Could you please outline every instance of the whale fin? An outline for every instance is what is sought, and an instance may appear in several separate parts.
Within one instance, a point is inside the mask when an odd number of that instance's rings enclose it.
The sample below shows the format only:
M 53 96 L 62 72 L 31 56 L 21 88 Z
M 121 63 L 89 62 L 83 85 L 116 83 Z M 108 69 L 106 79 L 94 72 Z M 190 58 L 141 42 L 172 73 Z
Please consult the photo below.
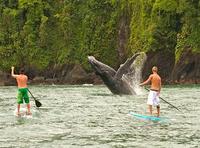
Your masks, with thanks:
M 115 79 L 121 79 L 123 75 L 124 73 L 125 75 L 129 73 L 133 73 L 134 71 L 134 70 L 131 66 L 134 61 L 136 58 L 136 57 L 140 55 L 140 53 L 138 53 L 134 55 L 130 58 L 128 58 L 124 64 L 121 64 L 115 75 Z

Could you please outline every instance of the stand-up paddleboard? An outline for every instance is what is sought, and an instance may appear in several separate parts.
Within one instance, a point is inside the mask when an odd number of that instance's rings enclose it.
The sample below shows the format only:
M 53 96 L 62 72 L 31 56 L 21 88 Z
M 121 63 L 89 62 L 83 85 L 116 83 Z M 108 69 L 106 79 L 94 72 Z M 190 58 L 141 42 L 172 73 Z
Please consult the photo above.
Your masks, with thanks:
M 23 117 L 28 118 L 32 118 L 32 115 L 28 115 L 27 113 L 27 109 L 25 108 L 20 108 L 20 115 L 17 115 L 17 109 L 13 110 L 15 111 L 13 112 L 16 117 Z
M 145 120 L 158 121 L 163 121 L 167 119 L 167 118 L 162 117 L 158 117 L 145 115 L 140 114 L 132 112 L 129 112 L 129 114 L 139 119 Z

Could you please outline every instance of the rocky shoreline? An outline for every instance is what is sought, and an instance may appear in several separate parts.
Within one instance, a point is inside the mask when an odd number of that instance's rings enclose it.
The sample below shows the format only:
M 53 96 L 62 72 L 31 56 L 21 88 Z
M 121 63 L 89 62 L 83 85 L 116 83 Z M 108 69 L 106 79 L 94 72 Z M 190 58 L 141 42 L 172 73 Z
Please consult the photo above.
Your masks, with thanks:
M 27 74 L 29 77 L 29 85 L 50 85 L 54 84 L 63 85 L 72 85 L 91 84 L 98 85 L 103 83 L 99 76 L 98 76 L 93 72 L 87 72 L 80 66 L 82 65 L 75 65 L 71 67 L 73 68 L 67 69 L 63 69 L 59 71 L 54 74 L 54 78 L 52 75 L 47 75 L 48 72 L 44 72 L 41 74 L 36 75 L 38 74 L 31 75 L 33 71 L 28 71 Z M 182 74 L 185 74 L 179 77 L 177 80 L 175 76 L 179 76 L 180 68 L 178 65 L 179 63 L 177 65 L 178 69 L 173 69 L 173 72 L 169 74 L 171 75 L 164 76 L 162 70 L 161 71 L 162 82 L 164 84 L 200 84 L 200 80 L 199 76 L 195 77 L 187 76 L 183 70 Z M 16 85 L 16 80 L 11 77 L 10 73 L 4 72 L 0 72 L 0 86 L 9 86 Z M 150 67 L 147 62 L 144 68 L 143 73 L 143 79 L 146 79 L 150 73 L 149 69 Z M 53 72 L 53 71 L 54 70 L 50 71 Z
M 29 70 L 25 73 L 28 75 L 29 79 L 28 83 L 30 84 L 28 85 L 47 85 L 58 84 L 62 85 L 67 84 L 71 85 L 88 84 L 103 84 L 102 80 L 93 72 L 91 72 L 87 73 L 80 65 L 74 65 L 72 68 L 68 69 L 59 69 L 61 70 L 60 72 L 56 72 L 58 70 L 51 70 L 52 73 L 54 71 L 55 73 L 53 77 L 50 73 L 51 72 L 46 71 L 39 74 L 39 72 L 37 72 L 35 73 L 36 70 L 32 71 Z M 10 73 L 0 71 L 0 86 L 9 86 L 16 85 L 16 83 L 15 79 L 11 77 Z M 16 73 L 17 75 L 17 70 Z M 67 74 L 62 74 L 65 73 Z M 34 72 L 34 76 L 33 74 Z
M 142 78 L 143 80 L 147 79 L 151 71 L 152 66 L 156 65 L 159 69 L 159 73 L 162 78 L 162 84 L 200 84 L 200 53 L 193 53 L 191 49 L 187 48 L 180 56 L 178 61 L 175 61 L 174 54 L 169 52 L 170 53 L 156 52 L 150 52 L 146 53 L 147 59 L 144 65 L 142 73 Z M 44 84 L 67 84 L 71 85 L 88 84 L 95 84 L 93 85 L 103 84 L 103 82 L 99 76 L 97 76 L 93 70 L 87 71 L 79 64 L 75 64 L 73 65 L 67 65 L 57 66 L 55 65 L 43 71 L 40 71 L 35 68 L 25 67 L 26 73 L 29 78 L 29 84 L 33 85 Z M 9 71 L 6 72 L 0 71 L 0 86 L 16 85 L 16 81 L 11 76 Z M 18 72 L 16 68 L 16 73 Z

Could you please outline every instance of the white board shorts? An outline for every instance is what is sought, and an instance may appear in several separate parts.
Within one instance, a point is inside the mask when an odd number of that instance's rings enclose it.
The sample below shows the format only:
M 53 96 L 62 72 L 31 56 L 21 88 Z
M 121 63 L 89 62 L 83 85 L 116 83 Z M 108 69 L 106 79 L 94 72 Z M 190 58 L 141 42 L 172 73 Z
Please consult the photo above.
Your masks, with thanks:
M 147 104 L 149 105 L 158 106 L 159 104 L 159 98 L 158 93 L 159 92 L 150 90 L 148 97 Z

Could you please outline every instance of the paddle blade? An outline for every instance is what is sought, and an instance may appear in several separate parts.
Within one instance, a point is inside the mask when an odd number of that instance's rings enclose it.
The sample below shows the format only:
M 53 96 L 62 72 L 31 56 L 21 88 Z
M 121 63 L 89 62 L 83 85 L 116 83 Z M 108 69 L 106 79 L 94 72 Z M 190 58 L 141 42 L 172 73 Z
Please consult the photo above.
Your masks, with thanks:
M 43 105 L 37 100 L 35 100 L 36 107 L 41 107 Z

